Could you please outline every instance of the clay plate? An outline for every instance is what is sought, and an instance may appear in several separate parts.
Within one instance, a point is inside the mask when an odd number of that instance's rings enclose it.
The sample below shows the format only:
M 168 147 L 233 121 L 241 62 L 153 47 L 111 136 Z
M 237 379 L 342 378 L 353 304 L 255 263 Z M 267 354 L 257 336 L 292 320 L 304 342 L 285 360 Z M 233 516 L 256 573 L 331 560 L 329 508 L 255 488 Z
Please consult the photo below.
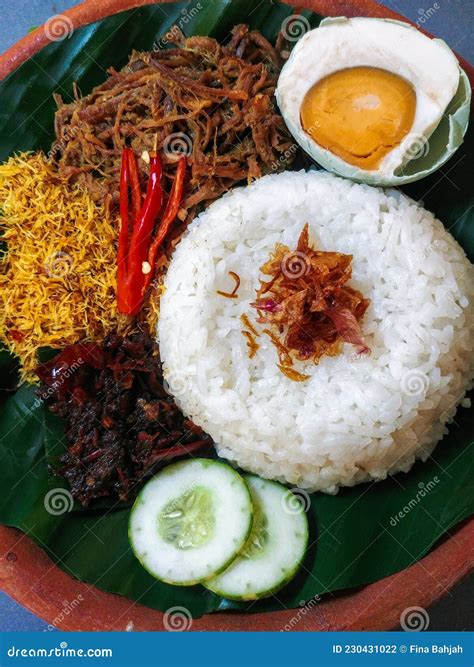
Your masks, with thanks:
M 423 559 L 405 570 L 356 591 L 329 598 L 309 608 L 256 614 L 214 613 L 193 621 L 191 629 L 198 631 L 259 631 L 282 630 L 296 617 L 298 622 L 291 622 L 291 629 L 297 631 L 387 630 L 398 626 L 401 612 L 408 607 L 429 607 L 472 570 L 472 554 L 474 550 L 474 519 L 451 531 L 449 536 Z M 119 596 L 101 591 L 72 578 L 56 566 L 37 545 L 21 532 L 0 526 L 0 586 L 9 595 L 32 612 L 61 630 L 76 631 L 163 630 L 163 613 L 145 607 Z M 408 20 L 372 0 L 300 0 L 296 4 L 325 16 L 367 16 Z M 63 13 L 71 19 L 75 29 L 121 11 L 149 4 L 155 4 L 155 0 L 89 0 Z M 44 30 L 39 28 L 25 37 L 0 57 L 0 80 L 49 43 Z M 473 84 L 474 68 L 463 59 L 458 58 Z

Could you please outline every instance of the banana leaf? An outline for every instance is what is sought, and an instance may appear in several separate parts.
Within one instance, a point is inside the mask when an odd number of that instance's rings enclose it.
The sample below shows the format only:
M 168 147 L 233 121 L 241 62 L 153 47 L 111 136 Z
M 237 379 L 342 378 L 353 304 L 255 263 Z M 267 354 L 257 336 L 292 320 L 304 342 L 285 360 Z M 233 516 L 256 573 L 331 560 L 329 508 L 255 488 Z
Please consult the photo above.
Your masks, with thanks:
M 127 539 L 128 508 L 117 506 L 86 511 L 74 506 L 64 484 L 47 469 L 64 447 L 62 425 L 36 396 L 36 387 L 25 385 L 13 392 L 17 379 L 15 361 L 6 351 L 0 351 L 0 389 L 4 395 L 0 413 L 0 522 L 28 533 L 66 573 L 102 589 L 114 592 L 161 611 L 177 605 L 186 607 L 195 617 L 215 610 L 232 609 L 252 612 L 296 607 L 313 597 L 363 585 L 402 570 L 423 556 L 456 525 L 474 512 L 472 440 L 472 412 L 461 408 L 447 435 L 426 463 L 417 463 L 408 474 L 399 474 L 380 483 L 364 484 L 341 491 L 336 497 L 313 493 L 308 500 L 308 516 L 311 529 L 310 548 L 298 577 L 275 597 L 251 604 L 230 602 L 198 586 L 188 588 L 174 587 L 154 580 L 134 558 Z M 84 94 L 105 78 L 108 66 L 122 67 L 132 49 L 149 49 L 177 22 L 186 34 L 207 34 L 224 41 L 233 25 L 245 21 L 274 41 L 284 19 L 295 11 L 287 6 L 265 0 L 256 5 L 249 0 L 215 0 L 211 3 L 192 2 L 151 6 L 125 12 L 75 31 L 68 39 L 52 43 L 0 84 L 0 160 L 4 160 L 16 151 L 41 149 L 48 151 L 53 140 L 54 93 L 60 93 L 66 101 L 71 99 L 74 80 Z M 474 255 L 474 205 L 469 186 L 469 156 L 474 148 L 472 131 L 461 149 L 442 170 L 404 190 L 439 216 L 473 259 Z M 312 28 L 322 17 L 305 13 Z

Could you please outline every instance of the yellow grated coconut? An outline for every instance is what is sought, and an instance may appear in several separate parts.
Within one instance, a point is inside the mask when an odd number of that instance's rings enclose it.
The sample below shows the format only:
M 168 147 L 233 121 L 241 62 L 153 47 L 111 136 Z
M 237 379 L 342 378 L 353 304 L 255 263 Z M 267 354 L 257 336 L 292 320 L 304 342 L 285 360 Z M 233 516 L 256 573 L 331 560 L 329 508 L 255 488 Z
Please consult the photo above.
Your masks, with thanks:
M 0 341 L 19 357 L 22 367 L 22 380 L 36 381 L 34 370 L 37 364 L 37 350 L 43 347 L 60 348 L 79 341 L 99 341 L 111 330 L 127 333 L 140 326 L 117 312 L 115 292 L 116 254 L 119 220 L 106 212 L 105 206 L 95 203 L 80 185 L 71 186 L 60 179 L 54 167 L 42 153 L 16 155 L 0 166 L 0 227 L 6 250 L 0 259 Z M 144 309 L 143 319 L 152 331 L 157 321 L 157 307 L 153 302 Z

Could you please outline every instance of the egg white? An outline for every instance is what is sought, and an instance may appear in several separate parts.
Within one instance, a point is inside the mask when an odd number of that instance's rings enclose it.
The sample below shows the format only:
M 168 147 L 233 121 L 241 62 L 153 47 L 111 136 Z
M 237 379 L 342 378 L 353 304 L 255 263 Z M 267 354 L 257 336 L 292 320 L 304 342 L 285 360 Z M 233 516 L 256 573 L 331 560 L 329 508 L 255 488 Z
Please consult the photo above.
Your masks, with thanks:
M 349 178 L 380 184 L 391 184 L 406 163 L 425 150 L 425 143 L 439 124 L 458 87 L 461 73 L 457 59 L 447 45 L 441 40 L 428 38 L 410 25 L 397 21 L 366 18 L 337 18 L 324 20 L 317 29 L 309 31 L 299 40 L 279 77 L 276 96 L 282 114 L 291 132 L 300 145 L 318 162 L 327 168 Z M 349 164 L 339 157 L 318 145 L 303 129 L 300 118 L 301 105 L 308 90 L 321 79 L 337 71 L 358 66 L 365 66 L 381 68 L 401 76 L 411 83 L 416 93 L 416 107 L 413 125 L 404 140 L 384 157 L 376 170 L 364 170 Z

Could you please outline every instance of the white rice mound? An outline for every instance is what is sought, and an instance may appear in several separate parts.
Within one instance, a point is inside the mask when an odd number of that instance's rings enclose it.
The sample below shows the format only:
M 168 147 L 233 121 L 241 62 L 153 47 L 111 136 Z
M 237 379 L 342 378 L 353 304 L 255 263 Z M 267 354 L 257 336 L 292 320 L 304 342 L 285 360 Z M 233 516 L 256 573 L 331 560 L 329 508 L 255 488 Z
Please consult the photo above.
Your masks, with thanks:
M 219 455 L 247 470 L 306 489 L 335 493 L 339 486 L 384 479 L 388 474 L 409 470 L 417 458 L 425 460 L 445 433 L 469 385 L 473 369 L 473 268 L 459 245 L 433 215 L 396 190 L 385 190 L 351 182 L 319 170 L 266 176 L 248 187 L 236 189 L 209 207 L 192 224 L 175 252 L 167 275 L 158 328 L 161 353 L 169 389 L 184 412 L 214 438 Z M 240 315 L 247 314 L 254 324 L 256 313 L 250 306 L 259 283 L 259 270 L 279 241 L 293 248 L 306 221 L 310 227 L 310 241 L 316 248 L 353 254 L 353 276 L 350 283 L 372 301 L 363 321 L 363 330 L 372 352 L 368 357 L 356 358 L 354 347 L 346 343 L 340 357 L 323 357 L 318 365 L 298 362 L 295 367 L 312 377 L 303 383 L 290 380 L 279 371 L 276 349 L 264 333 L 257 340 L 260 347 L 254 359 L 249 359 Z M 218 295 L 216 290 L 231 291 L 235 284 L 227 272 L 234 271 L 242 278 L 237 300 Z

